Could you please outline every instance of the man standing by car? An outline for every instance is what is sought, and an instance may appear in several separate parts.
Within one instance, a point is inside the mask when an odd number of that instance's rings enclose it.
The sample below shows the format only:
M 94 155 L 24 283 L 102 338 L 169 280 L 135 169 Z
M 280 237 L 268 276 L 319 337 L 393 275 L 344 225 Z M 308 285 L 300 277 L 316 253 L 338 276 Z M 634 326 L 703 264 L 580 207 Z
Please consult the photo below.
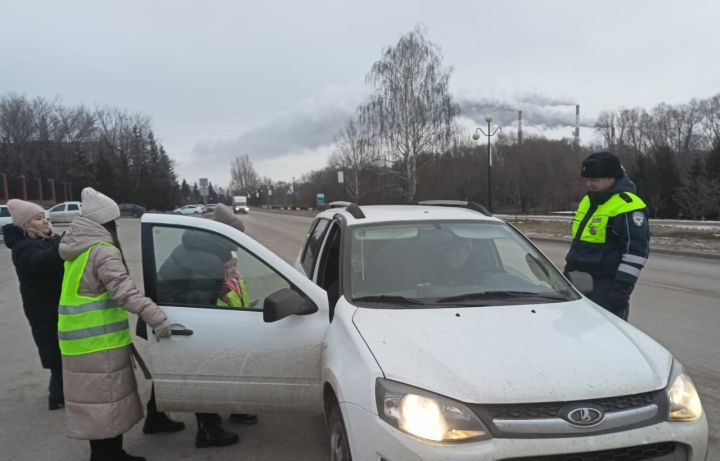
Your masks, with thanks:
M 581 200 L 572 223 L 572 245 L 566 257 L 565 272 L 580 271 L 589 273 L 593 279 L 593 289 L 588 298 L 626 321 L 629 314 L 629 297 L 649 254 L 649 234 L 648 211 L 644 202 L 635 194 L 636 188 L 633 182 L 627 177 L 618 157 L 608 152 L 599 152 L 588 156 L 582 163 L 581 176 L 585 178 L 588 192 Z

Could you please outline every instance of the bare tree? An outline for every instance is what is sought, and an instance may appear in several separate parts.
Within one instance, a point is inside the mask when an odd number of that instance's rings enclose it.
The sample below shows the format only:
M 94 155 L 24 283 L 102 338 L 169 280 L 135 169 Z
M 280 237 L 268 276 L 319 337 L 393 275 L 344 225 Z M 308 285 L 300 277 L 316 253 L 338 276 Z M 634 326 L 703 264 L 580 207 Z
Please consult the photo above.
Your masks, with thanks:
M 351 199 L 354 203 L 359 203 L 368 192 L 368 186 L 372 176 L 368 174 L 369 170 L 373 169 L 379 166 L 381 162 L 380 155 L 368 135 L 367 127 L 352 118 L 336 141 L 337 148 L 330 162 L 331 166 L 342 169 L 345 173 L 345 183 Z
M 367 82 L 375 87 L 368 103 L 361 107 L 361 120 L 377 133 L 379 145 L 390 150 L 395 160 L 402 165 L 401 177 L 405 196 L 408 201 L 413 201 L 417 190 L 417 159 L 419 154 L 439 152 L 450 143 L 454 130 L 454 120 L 459 111 L 449 92 L 448 84 L 452 69 L 443 67 L 441 54 L 438 47 L 425 38 L 419 27 L 401 37 L 396 45 L 386 48 L 381 59 L 374 63 L 367 77 Z
M 231 164 L 231 180 L 230 189 L 235 193 L 247 193 L 250 189 L 255 187 L 260 181 L 258 175 L 253 166 L 249 156 L 245 154 L 234 159 Z

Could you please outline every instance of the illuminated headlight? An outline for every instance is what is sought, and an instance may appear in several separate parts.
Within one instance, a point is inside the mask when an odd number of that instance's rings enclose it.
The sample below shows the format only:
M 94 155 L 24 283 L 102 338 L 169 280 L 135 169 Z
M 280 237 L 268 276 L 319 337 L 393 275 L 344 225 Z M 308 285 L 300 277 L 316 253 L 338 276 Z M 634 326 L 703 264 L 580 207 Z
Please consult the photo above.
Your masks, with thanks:
M 479 418 L 468 408 L 464 404 L 436 394 L 396 382 L 382 379 L 378 379 L 376 385 L 376 397 L 378 409 L 378 413 L 383 420 L 407 433 L 420 438 L 438 442 L 459 442 L 483 440 L 490 438 L 489 432 Z
M 699 396 L 692 380 L 679 362 L 675 359 L 666 390 L 669 404 L 668 420 L 675 421 L 692 421 L 696 420 L 702 416 L 702 407 Z

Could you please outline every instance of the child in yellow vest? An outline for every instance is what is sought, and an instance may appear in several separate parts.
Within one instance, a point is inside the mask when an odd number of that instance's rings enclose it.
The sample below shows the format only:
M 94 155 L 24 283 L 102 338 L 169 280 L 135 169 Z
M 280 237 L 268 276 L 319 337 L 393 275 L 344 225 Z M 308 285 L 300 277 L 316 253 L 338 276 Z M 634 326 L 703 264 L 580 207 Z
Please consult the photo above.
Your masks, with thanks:
M 220 307 L 237 308 L 247 308 L 249 305 L 249 296 L 245 282 L 241 276 L 237 269 L 237 259 L 234 257 L 224 263 L 225 273 L 225 279 L 219 296 L 215 304 Z

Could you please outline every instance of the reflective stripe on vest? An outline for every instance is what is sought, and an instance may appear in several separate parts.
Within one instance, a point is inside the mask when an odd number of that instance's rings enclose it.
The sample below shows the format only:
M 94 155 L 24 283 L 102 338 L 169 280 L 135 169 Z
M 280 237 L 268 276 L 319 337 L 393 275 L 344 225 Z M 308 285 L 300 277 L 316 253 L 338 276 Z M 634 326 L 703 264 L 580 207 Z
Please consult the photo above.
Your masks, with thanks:
M 80 295 L 79 290 L 81 282 L 91 252 L 97 245 L 113 246 L 108 243 L 100 243 L 89 248 L 72 260 L 64 262 L 65 269 L 58 313 L 58 334 L 60 350 L 62 355 L 83 355 L 104 350 L 119 348 L 132 343 L 127 312 L 116 304 L 107 291 L 95 297 Z
M 646 208 L 645 204 L 637 195 L 627 192 L 622 192 L 632 200 L 628 202 L 617 193 L 605 202 L 599 205 L 590 216 L 586 216 L 590 209 L 590 201 L 588 195 L 585 195 L 578 206 L 577 211 L 572 223 L 572 235 L 574 239 L 578 239 L 578 232 L 581 232 L 579 240 L 586 242 L 602 244 L 606 242 L 608 220 L 620 214 L 626 213 Z M 586 221 L 582 227 L 583 221 Z

